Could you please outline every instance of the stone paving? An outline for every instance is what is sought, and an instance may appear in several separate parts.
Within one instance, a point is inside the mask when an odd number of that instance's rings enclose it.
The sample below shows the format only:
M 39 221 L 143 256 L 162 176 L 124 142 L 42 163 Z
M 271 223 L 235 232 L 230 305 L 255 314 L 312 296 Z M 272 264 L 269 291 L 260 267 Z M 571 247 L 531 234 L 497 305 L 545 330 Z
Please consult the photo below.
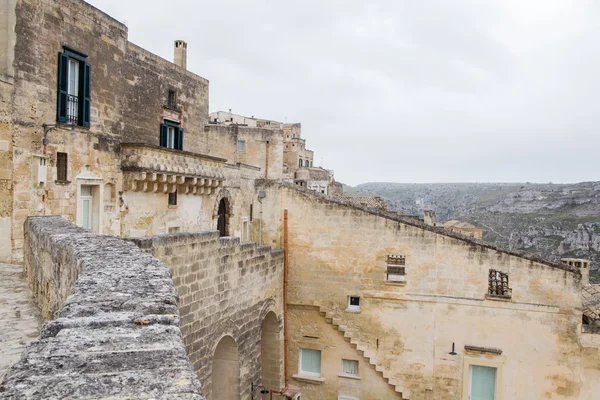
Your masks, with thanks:
M 28 343 L 38 337 L 41 323 L 40 313 L 32 301 L 27 281 L 23 275 L 23 267 L 19 265 L 4 264 L 0 262 L 0 382 L 2 381 L 6 372 L 10 366 L 19 360 L 23 351 Z

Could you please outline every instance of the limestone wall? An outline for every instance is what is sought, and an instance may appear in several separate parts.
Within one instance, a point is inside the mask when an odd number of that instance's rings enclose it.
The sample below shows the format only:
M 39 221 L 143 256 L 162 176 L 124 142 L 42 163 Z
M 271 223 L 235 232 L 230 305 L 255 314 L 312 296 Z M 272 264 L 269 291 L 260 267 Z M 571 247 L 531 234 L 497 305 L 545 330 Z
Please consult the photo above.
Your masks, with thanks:
M 35 399 L 78 398 L 203 399 L 198 381 L 187 358 L 179 327 L 178 299 L 168 268 L 161 262 L 130 243 L 115 237 L 98 235 L 77 227 L 60 217 L 34 217 L 27 220 L 25 230 L 25 271 L 34 295 L 46 318 L 56 317 L 43 325 L 39 339 L 30 344 L 19 362 L 10 369 L 0 387 L 3 398 Z
M 130 43 L 126 26 L 81 0 L 27 0 L 17 1 L 0 1 L 0 31 L 14 29 L 0 55 L 0 64 L 14 57 L 14 85 L 2 83 L 0 97 L 10 107 L 6 113 L 0 105 L 0 189 L 0 241 L 3 245 L 0 257 L 6 260 L 4 243 L 12 242 L 12 261 L 20 261 L 23 244 L 23 221 L 29 215 L 60 215 L 77 224 L 82 225 L 81 185 L 93 186 L 93 230 L 98 233 L 121 234 L 120 211 L 117 193 L 124 191 L 120 163 L 120 141 L 159 145 L 160 124 L 167 120 L 178 123 L 184 130 L 183 150 L 198 152 L 201 134 L 208 115 L 208 81 Z M 58 54 L 64 51 L 64 46 L 86 55 L 86 60 L 91 66 L 90 127 L 62 125 L 45 131 L 47 144 L 43 144 L 44 133 L 43 124 L 57 124 L 57 106 Z M 57 174 L 58 152 L 67 154 L 67 177 L 59 181 Z M 46 163 L 45 184 L 36 181 L 40 159 Z M 175 105 L 168 105 L 169 90 L 176 93 Z M 3 198 L 6 192 L 11 200 Z M 5 14 L 5 9 L 15 12 Z M 112 195 L 104 197 L 109 190 Z
M 582 361 L 580 347 L 581 318 L 580 275 L 578 271 L 509 254 L 457 235 L 365 208 L 351 207 L 323 196 L 266 182 L 256 190 L 265 190 L 263 232 L 267 240 L 280 240 L 283 208 L 289 209 L 289 304 L 318 306 L 343 329 L 346 337 L 365 351 L 381 371 L 401 388 L 405 399 L 465 399 L 464 372 L 470 362 L 491 362 L 499 368 L 501 398 L 546 399 L 577 399 L 582 385 Z M 508 273 L 513 296 L 509 299 L 493 299 L 486 297 L 490 268 Z M 386 259 L 388 254 L 406 255 L 406 283 L 386 282 Z M 331 370 L 320 388 L 328 399 L 338 394 L 338 377 Z M 480 353 L 465 350 L 465 345 L 501 349 L 501 354 Z M 301 326 L 315 326 L 322 315 L 315 313 L 302 316 Z M 348 296 L 360 296 L 360 313 L 348 312 Z M 342 359 L 337 348 L 327 348 L 322 357 Z M 290 354 L 298 353 L 302 343 L 290 341 Z M 289 374 L 297 373 L 297 365 L 291 362 Z M 458 355 L 449 355 L 454 342 Z M 313 387 L 300 381 L 302 388 Z
M 239 376 L 241 399 L 249 399 L 252 381 L 257 385 L 261 378 L 261 325 L 269 312 L 274 312 L 278 319 L 279 329 L 279 340 L 274 346 L 280 357 L 275 369 L 280 370 L 279 377 L 283 376 L 282 316 L 283 252 L 273 250 L 269 247 L 258 247 L 253 243 L 240 244 L 240 238 L 220 238 L 218 232 L 184 233 L 133 239 L 142 249 L 150 252 L 169 266 L 180 298 L 181 328 L 189 357 L 203 385 L 203 392 L 208 399 L 219 400 L 218 395 L 214 393 L 212 384 L 213 358 L 218 343 L 224 336 L 231 336 L 237 345 L 239 353 Z

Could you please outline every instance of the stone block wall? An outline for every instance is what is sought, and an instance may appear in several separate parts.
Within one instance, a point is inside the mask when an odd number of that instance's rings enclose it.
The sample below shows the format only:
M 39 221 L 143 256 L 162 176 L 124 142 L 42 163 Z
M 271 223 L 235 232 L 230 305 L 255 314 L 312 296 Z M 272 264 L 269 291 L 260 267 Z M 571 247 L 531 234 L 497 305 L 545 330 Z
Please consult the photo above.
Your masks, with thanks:
M 464 236 L 391 215 L 375 208 L 359 207 L 343 201 L 281 184 L 264 182 L 255 189 L 267 192 L 263 202 L 263 234 L 266 240 L 280 240 L 283 209 L 288 209 L 289 237 L 289 271 L 288 304 L 302 306 L 317 306 L 344 329 L 344 333 L 375 359 L 378 367 L 401 387 L 403 396 L 412 400 L 436 398 L 463 400 L 464 367 L 469 359 L 483 362 L 489 359 L 497 364 L 503 377 L 498 386 L 508 398 L 578 399 L 584 377 L 580 347 L 581 323 L 581 275 L 578 270 L 498 249 Z M 489 269 L 508 273 L 512 297 L 502 299 L 487 297 Z M 406 256 L 404 282 L 386 282 L 387 257 L 390 253 Z M 480 354 L 465 350 L 465 345 L 502 349 L 501 355 Z M 337 377 L 329 374 L 321 387 L 325 394 L 335 395 Z M 302 315 L 301 326 L 316 326 L 323 317 L 315 313 Z M 289 351 L 293 361 L 303 344 L 291 335 Z M 348 311 L 348 296 L 360 297 L 360 313 Z M 322 354 L 323 360 L 343 357 L 339 348 L 328 348 Z M 289 374 L 297 373 L 297 364 L 291 361 Z M 457 349 L 455 356 L 448 355 L 454 342 Z M 368 378 L 362 375 L 364 386 Z
M 261 376 L 261 325 L 271 311 L 278 317 L 279 339 L 271 350 L 280 356 L 275 368 L 280 370 L 279 377 L 283 376 L 282 316 L 283 252 L 266 247 L 260 247 L 253 243 L 240 243 L 240 238 L 221 238 L 217 232 L 182 233 L 132 239 L 143 250 L 150 252 L 170 267 L 180 300 L 181 328 L 189 357 L 203 385 L 203 391 L 208 399 L 219 400 L 218 394 L 212 394 L 212 362 L 216 347 L 223 337 L 231 335 L 238 347 L 240 367 L 240 391 L 242 399 L 249 399 L 252 381 L 258 386 Z
M 27 219 L 25 230 L 25 270 L 35 297 L 46 318 L 56 318 L 44 323 L 39 338 L 28 346 L 20 361 L 11 367 L 0 387 L 0 398 L 35 399 L 82 398 L 203 399 L 198 381 L 187 358 L 179 324 L 178 298 L 168 269 L 162 262 L 142 251 L 134 244 L 115 237 L 97 235 L 73 225 L 61 217 L 35 217 Z

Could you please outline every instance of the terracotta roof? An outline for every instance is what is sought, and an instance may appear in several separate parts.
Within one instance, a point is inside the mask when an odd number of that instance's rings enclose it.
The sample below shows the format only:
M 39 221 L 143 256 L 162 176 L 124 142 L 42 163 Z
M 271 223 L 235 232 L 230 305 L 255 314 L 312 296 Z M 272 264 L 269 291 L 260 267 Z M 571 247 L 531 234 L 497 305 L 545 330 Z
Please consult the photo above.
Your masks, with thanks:
M 596 284 L 590 284 L 582 288 L 583 314 L 587 317 L 592 320 L 596 320 L 600 319 L 600 285 Z

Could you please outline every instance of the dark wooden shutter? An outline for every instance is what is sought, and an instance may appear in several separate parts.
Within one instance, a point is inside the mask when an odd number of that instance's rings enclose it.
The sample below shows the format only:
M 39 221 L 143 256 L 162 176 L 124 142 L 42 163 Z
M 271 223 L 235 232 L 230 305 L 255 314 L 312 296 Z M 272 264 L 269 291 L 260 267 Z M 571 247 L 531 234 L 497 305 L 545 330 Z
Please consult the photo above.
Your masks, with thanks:
M 80 100 L 80 114 L 78 114 L 82 116 L 80 124 L 89 129 L 90 125 L 90 94 L 91 68 L 90 64 L 82 62 L 81 64 L 83 71 L 83 76 L 81 82 L 82 90 L 80 90 L 81 99 Z
M 58 53 L 58 76 L 57 83 L 58 81 L 57 94 L 57 120 L 62 123 L 67 123 L 67 101 L 68 79 L 68 63 L 69 57 L 63 53 Z
M 175 139 L 175 149 L 182 150 L 183 150 L 183 128 L 177 128 L 177 133 Z
M 165 124 L 161 124 L 160 131 L 160 146 L 164 147 L 168 147 L 167 146 L 168 126 Z

